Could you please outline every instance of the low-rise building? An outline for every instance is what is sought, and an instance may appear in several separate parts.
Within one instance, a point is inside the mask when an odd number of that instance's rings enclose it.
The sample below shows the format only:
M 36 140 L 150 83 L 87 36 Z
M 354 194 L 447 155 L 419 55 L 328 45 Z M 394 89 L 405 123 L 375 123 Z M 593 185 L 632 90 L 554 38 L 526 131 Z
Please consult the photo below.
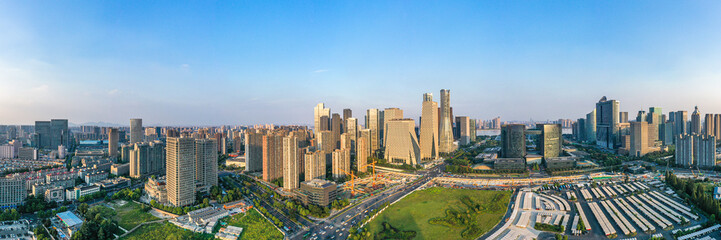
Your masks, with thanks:
M 321 206 L 328 206 L 332 201 L 336 199 L 338 190 L 337 185 L 334 183 L 329 181 L 318 179 L 311 179 L 313 180 L 305 181 L 300 183 L 300 188 L 293 191 L 300 200 L 305 204 L 313 204 Z
M 28 160 L 37 160 L 38 158 L 38 151 L 36 148 L 28 147 L 21 147 L 19 150 L 18 154 L 18 158 Z
M 524 159 L 522 158 L 497 158 L 494 163 L 494 169 L 497 170 L 525 170 L 526 168 L 526 164 Z
M 235 240 L 239 238 L 243 230 L 243 228 L 232 226 L 229 226 L 222 228 L 216 233 L 215 237 L 222 240 Z
M 129 178 L 121 177 L 117 177 L 119 178 L 107 179 L 103 180 L 95 183 L 93 184 L 100 186 L 102 190 L 103 189 L 114 189 L 130 187 L 131 185 L 131 181 Z
M 568 169 L 573 168 L 576 166 L 577 158 L 573 157 L 555 157 L 551 158 L 547 158 L 546 161 L 546 168 L 549 169 Z
M 97 172 L 89 173 L 84 176 L 84 180 L 87 184 L 91 184 L 104 180 L 108 178 L 108 172 L 103 171 L 101 172 Z
M 60 187 L 56 186 L 51 188 L 46 189 L 44 194 L 45 200 L 49 202 L 53 201 L 58 202 L 63 202 L 65 199 L 65 192 L 63 187 Z
M 114 164 L 111 166 L 110 173 L 117 176 L 124 176 L 129 175 L 129 171 L 130 167 L 129 163 L 124 163 L 126 164 Z
M 149 178 L 144 187 L 146 194 L 153 200 L 161 204 L 167 204 L 168 200 L 167 195 L 166 183 L 165 176 L 157 178 Z
M 75 188 L 66 190 L 66 200 L 69 201 L 78 200 L 80 197 L 92 194 L 100 191 L 100 187 L 95 185 L 92 185 L 88 186 L 76 186 Z

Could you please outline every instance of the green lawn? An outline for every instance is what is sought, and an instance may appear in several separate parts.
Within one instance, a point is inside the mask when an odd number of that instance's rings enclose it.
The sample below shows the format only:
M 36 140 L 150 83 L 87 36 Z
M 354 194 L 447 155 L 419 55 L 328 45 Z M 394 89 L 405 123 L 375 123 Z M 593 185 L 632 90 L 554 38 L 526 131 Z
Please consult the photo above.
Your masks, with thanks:
M 134 232 L 120 239 L 125 240 L 192 240 L 207 240 L 214 239 L 213 235 L 207 234 L 194 233 L 188 230 L 182 229 L 172 224 L 167 222 L 161 223 L 156 223 L 145 225 L 137 229 Z
M 130 230 L 140 224 L 144 222 L 154 221 L 160 219 L 147 212 L 145 212 L 141 209 L 141 205 L 131 201 L 125 201 L 125 204 L 121 206 L 119 203 L 123 201 L 116 201 L 110 204 L 110 205 L 115 208 L 115 212 L 117 213 L 113 218 L 113 220 L 117 221 L 120 226 L 126 230 Z
M 480 204 L 484 209 L 477 217 L 478 227 L 481 231 L 476 238 L 493 228 L 505 214 L 510 199 L 511 191 L 496 191 L 442 188 L 435 187 L 415 192 L 389 207 L 366 226 L 371 234 L 378 234 L 382 229 L 382 222 L 389 222 L 392 227 L 402 231 L 416 231 L 416 239 L 462 239 L 461 234 L 466 228 L 462 227 L 450 227 L 428 223 L 432 218 L 442 218 L 446 216 L 446 210 L 454 209 L 465 213 L 467 209 L 461 201 L 462 197 L 467 196 L 475 202 Z M 491 200 L 495 197 L 496 201 Z
M 238 214 L 223 220 L 229 225 L 243 228 L 243 231 L 239 239 L 250 239 L 254 240 L 267 239 L 283 239 L 283 234 L 277 229 L 267 220 L 255 209 L 252 209 L 244 214 Z

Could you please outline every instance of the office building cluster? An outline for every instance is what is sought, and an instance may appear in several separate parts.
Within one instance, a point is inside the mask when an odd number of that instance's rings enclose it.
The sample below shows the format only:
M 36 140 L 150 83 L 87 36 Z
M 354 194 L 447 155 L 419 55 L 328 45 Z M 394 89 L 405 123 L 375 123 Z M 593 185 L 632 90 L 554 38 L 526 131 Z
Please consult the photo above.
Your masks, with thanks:
M 585 118 L 579 118 L 573 126 L 573 138 L 577 141 L 595 144 L 600 147 L 613 150 L 620 154 L 626 154 L 633 157 L 641 157 L 651 152 L 664 150 L 671 146 L 675 146 L 675 163 L 680 166 L 693 167 L 691 166 L 711 167 L 716 165 L 716 141 L 721 135 L 721 114 L 706 114 L 702 117 L 699 107 L 695 107 L 690 117 L 687 111 L 674 111 L 664 114 L 661 107 L 649 107 L 648 111 L 644 110 L 639 110 L 634 120 L 629 121 L 627 112 L 620 112 L 620 102 L 616 100 L 609 100 L 604 96 L 600 101 L 596 103 L 596 108 L 587 114 Z
M 525 169 L 527 164 L 538 163 L 543 163 L 532 159 L 541 159 L 547 163 L 558 159 L 563 156 L 562 145 L 562 129 L 561 124 L 549 123 L 540 123 L 535 125 L 535 128 L 527 129 L 525 124 L 505 124 L 501 126 L 501 144 L 499 157 L 494 160 L 494 168 L 497 170 L 520 170 Z M 528 141 L 533 141 L 536 148 L 530 148 L 527 144 Z M 528 151 L 529 147 L 533 152 Z

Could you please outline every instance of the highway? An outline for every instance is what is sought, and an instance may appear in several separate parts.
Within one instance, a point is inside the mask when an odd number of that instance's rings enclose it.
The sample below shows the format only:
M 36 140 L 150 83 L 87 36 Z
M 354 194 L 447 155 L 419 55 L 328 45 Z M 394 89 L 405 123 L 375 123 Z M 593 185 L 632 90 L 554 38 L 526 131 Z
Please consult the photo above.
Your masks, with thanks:
M 372 197 L 370 197 L 357 204 L 350 207 L 341 212 L 327 218 L 319 221 L 305 230 L 288 236 L 289 239 L 303 239 L 304 234 L 311 232 L 307 239 L 344 239 L 348 236 L 350 227 L 355 226 L 373 210 L 387 202 L 393 202 L 399 199 L 427 183 L 434 178 L 441 175 L 444 164 L 442 164 L 425 171 L 419 171 L 422 176 L 409 185 L 398 185 L 384 191 Z

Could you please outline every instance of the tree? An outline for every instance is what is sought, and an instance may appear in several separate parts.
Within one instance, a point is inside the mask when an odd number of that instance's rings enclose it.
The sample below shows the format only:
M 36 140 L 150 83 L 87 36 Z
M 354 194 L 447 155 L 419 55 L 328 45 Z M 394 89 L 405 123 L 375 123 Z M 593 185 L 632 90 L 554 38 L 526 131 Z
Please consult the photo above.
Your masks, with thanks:
M 82 203 L 77 207 L 79 208 L 77 208 L 81 215 L 85 215 L 87 212 L 89 208 L 89 205 L 86 203 Z

